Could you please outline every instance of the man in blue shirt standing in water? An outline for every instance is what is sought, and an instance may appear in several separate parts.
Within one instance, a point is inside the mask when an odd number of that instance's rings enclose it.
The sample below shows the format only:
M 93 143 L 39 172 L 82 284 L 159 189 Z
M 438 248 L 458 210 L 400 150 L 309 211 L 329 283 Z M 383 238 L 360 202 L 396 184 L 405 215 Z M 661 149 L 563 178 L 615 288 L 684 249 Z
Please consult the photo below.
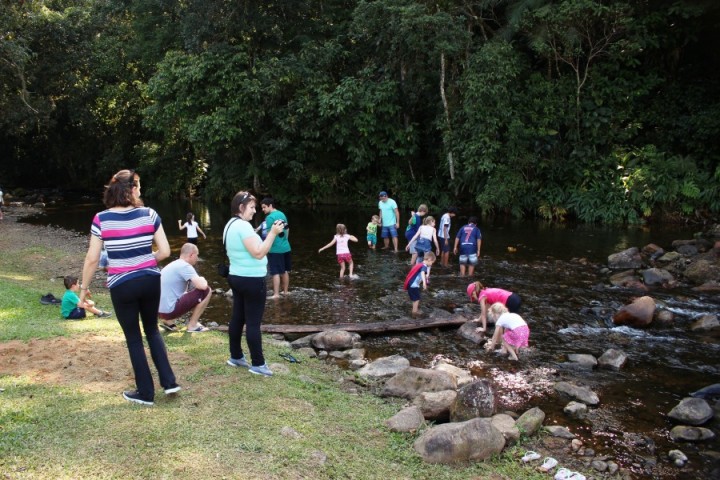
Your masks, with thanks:
M 399 227 L 399 223 L 400 217 L 398 208 L 396 202 L 388 197 L 387 191 L 380 191 L 378 206 L 382 223 L 382 229 L 381 236 L 384 241 L 384 245 L 383 249 L 389 248 L 389 239 L 392 238 L 394 250 L 394 252 L 398 253 L 398 244 L 397 231 Z

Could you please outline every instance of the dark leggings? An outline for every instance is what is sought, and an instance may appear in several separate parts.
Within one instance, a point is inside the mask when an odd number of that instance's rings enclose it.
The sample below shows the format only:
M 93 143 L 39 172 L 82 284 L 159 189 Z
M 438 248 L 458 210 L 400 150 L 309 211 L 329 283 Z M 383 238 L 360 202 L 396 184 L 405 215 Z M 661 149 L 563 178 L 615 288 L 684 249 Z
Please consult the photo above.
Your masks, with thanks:
M 512 293 L 508 298 L 505 305 L 509 312 L 514 313 L 519 313 L 521 305 L 521 298 L 517 293 Z
M 137 389 L 143 399 L 150 401 L 154 400 L 154 384 L 143 344 L 138 317 L 141 319 L 144 331 L 154 364 L 158 371 L 161 386 L 166 389 L 176 385 L 176 379 L 169 362 L 164 342 L 158 328 L 158 311 L 160 295 L 160 275 L 148 275 L 129 280 L 111 288 L 110 292 L 113 305 L 119 323 L 124 333 L 134 373 Z
M 233 306 L 229 329 L 229 346 L 231 359 L 240 359 L 243 355 L 241 344 L 243 328 L 246 328 L 246 338 L 253 366 L 260 366 L 265 364 L 263 353 L 260 327 L 262 322 L 266 300 L 267 293 L 265 277 L 245 277 L 230 275 L 228 281 L 233 293 Z

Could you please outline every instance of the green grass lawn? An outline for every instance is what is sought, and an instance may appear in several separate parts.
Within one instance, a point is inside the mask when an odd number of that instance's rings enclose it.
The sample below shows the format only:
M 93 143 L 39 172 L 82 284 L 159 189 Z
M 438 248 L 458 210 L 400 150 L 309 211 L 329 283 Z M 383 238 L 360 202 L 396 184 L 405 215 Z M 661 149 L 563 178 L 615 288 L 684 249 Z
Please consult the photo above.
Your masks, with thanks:
M 353 375 L 323 361 L 301 357 L 302 364 L 285 364 L 270 378 L 251 375 L 245 370 L 227 366 L 227 336 L 217 331 L 204 334 L 170 334 L 165 337 L 172 363 L 183 389 L 178 395 L 166 396 L 159 391 L 154 407 L 143 407 L 123 401 L 120 390 L 87 389 L 83 382 L 38 382 L 32 371 L 0 374 L 0 473 L 11 479 L 38 478 L 227 478 L 270 479 L 321 478 L 392 479 L 547 478 L 518 462 L 523 450 L 518 446 L 487 462 L 452 466 L 425 464 L 411 447 L 417 435 L 392 433 L 384 427 L 384 421 L 402 408 L 402 401 L 381 399 L 368 393 L 346 393 L 340 380 Z M 27 273 L 31 270 L 19 260 L 0 264 L 0 347 L 11 340 L 32 341 L 35 349 L 47 355 L 43 347 L 58 337 L 85 343 L 96 336 L 111 337 L 124 350 L 121 330 L 114 319 L 60 320 L 59 307 L 39 305 L 39 296 L 51 291 L 58 297 L 63 285 L 56 283 L 50 291 L 47 281 Z M 283 362 L 277 354 L 286 349 L 266 337 L 265 346 L 268 363 Z M 129 370 L 129 360 L 126 356 L 105 368 Z M 110 307 L 109 295 L 97 292 L 94 298 L 100 307 Z M 134 387 L 130 378 L 125 388 Z M 0 358 L 7 365 L 9 358 Z

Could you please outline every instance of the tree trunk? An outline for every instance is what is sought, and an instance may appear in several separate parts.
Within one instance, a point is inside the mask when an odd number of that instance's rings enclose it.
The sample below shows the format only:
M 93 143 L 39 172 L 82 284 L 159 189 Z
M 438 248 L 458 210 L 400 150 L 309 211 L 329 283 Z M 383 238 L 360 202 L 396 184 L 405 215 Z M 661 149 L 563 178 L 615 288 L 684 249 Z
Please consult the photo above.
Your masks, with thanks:
M 441 327 L 452 327 L 462 325 L 470 320 L 460 315 L 452 315 L 452 316 L 440 318 L 435 317 L 420 319 L 403 318 L 393 321 L 369 323 L 346 323 L 305 325 L 275 324 L 265 324 L 261 326 L 261 331 L 268 333 L 297 333 L 308 334 L 331 330 L 343 330 L 351 332 L 366 333 L 379 333 L 418 330 Z
M 440 58 L 441 62 L 440 89 L 440 93 L 444 109 L 447 127 L 447 134 L 451 133 L 451 128 L 449 110 L 445 89 L 445 74 L 446 70 L 444 53 L 441 53 Z M 445 135 L 445 146 L 447 153 L 450 180 L 455 180 L 454 171 L 454 161 L 451 146 L 448 144 L 447 135 Z

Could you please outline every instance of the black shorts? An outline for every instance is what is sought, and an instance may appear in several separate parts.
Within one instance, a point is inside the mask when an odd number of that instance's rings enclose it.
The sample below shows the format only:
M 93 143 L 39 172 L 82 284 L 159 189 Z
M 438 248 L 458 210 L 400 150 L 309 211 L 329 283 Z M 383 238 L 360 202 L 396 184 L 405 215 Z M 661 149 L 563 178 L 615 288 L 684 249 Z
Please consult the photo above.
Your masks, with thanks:
M 292 270 L 291 257 L 291 252 L 287 252 L 285 253 L 268 253 L 267 257 L 268 261 L 268 270 L 271 275 L 278 275 L 283 274 Z
M 421 298 L 421 292 L 419 287 L 416 287 L 412 288 L 408 288 L 408 294 L 410 298 L 413 302 L 415 301 L 419 301 Z
M 438 236 L 438 240 L 441 253 L 447 253 L 451 251 L 451 240 L 450 238 L 446 239 L 439 237 Z

